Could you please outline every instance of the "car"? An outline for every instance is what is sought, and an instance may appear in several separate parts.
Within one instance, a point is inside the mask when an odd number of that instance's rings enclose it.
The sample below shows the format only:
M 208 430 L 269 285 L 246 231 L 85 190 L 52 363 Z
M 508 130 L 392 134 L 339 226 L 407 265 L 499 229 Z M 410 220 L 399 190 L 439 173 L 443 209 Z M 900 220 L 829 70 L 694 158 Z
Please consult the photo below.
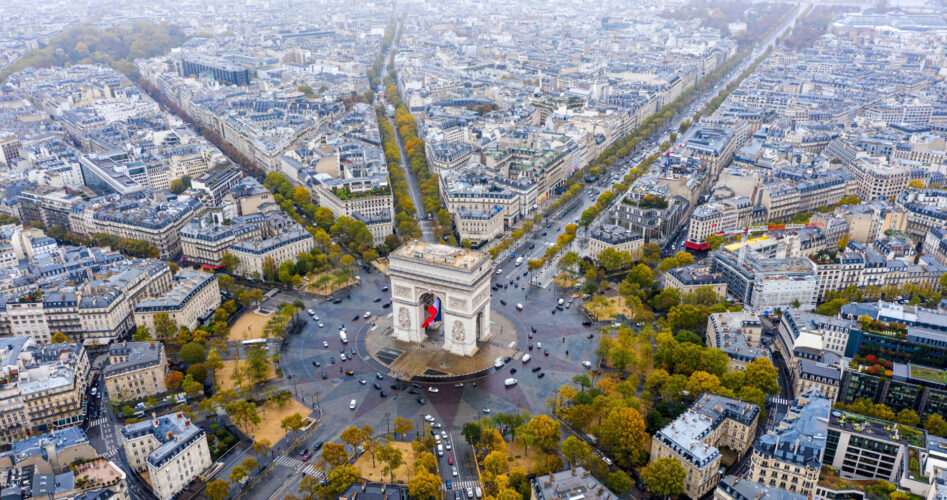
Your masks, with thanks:
M 307 313 L 311 316 L 314 316 L 315 314 L 315 312 L 311 309 L 307 309 Z
M 373 302 L 381 302 L 381 297 L 378 297 L 374 299 Z
M 451 450 L 452 449 L 452 445 L 450 441 L 448 440 L 446 440 L 445 443 L 445 447 L 447 450 Z
M 420 384 L 416 383 L 411 383 L 411 387 L 413 388 L 420 389 L 422 386 Z
M 515 368 L 511 368 L 510 371 L 511 374 L 515 374 L 517 371 L 518 370 L 514 367 Z
M 438 393 L 439 391 L 440 390 L 436 387 L 431 386 L 426 390 L 431 393 Z
M 460 383 L 453 384 L 455 388 L 460 388 L 464 387 L 464 385 L 461 381 Z
M 313 361 L 313 366 L 318 367 L 322 366 L 320 365 L 322 364 L 318 361 Z
M 537 344 L 537 349 L 542 349 L 542 344 L 543 343 L 539 342 Z
M 368 318 L 371 316 L 371 312 L 370 311 L 366 311 L 363 315 L 363 318 L 367 319 Z
M 378 372 L 376 372 L 375 375 L 378 380 L 383 380 L 383 375 Z
M 402 388 L 400 384 L 396 383 L 392 383 L 391 385 L 390 383 L 390 388 L 394 390 L 399 390 Z
M 344 323 L 340 323 L 339 328 L 338 328 L 341 332 L 341 330 L 345 330 L 345 328 Z
M 321 374 L 321 378 L 323 379 L 327 379 L 327 375 L 326 371 L 322 371 Z
M 386 391 L 382 390 L 381 392 L 380 390 L 379 396 L 383 398 L 387 397 L 388 393 Z
M 447 460 L 449 465 L 454 465 L 454 460 L 452 456 L 448 456 L 448 458 Z
M 367 383 L 367 381 L 363 378 L 359 378 L 359 383 L 362 385 L 366 385 Z
M 594 334 L 590 334 L 586 337 L 589 339 L 593 339 L 594 338 Z
M 517 310 L 522 311 L 523 309 L 523 305 L 521 303 L 517 303 L 516 308 Z
M 344 362 L 345 361 L 348 359 L 345 353 L 344 352 L 340 354 L 340 361 Z
M 473 499 L 474 497 L 474 493 L 473 488 L 469 487 L 467 487 L 465 491 L 466 491 L 467 497 L 469 499 Z
M 322 343 L 324 348 L 328 348 L 329 346 L 328 342 L 327 341 L 323 341 Z
M 590 361 L 586 360 L 582 362 L 582 365 L 586 368 L 591 368 L 592 365 Z
M 564 310 L 563 306 L 561 305 L 557 305 L 556 308 L 557 310 L 562 311 Z
M 411 387 L 408 392 L 411 394 L 419 394 L 419 390 L 415 388 Z
M 354 410 L 356 408 L 357 404 L 356 400 L 354 399 L 353 398 L 350 402 L 349 406 L 350 410 Z
M 540 371 L 543 368 L 540 366 L 534 366 L 531 371 L 535 373 L 536 372 Z
M 434 429 L 440 429 L 443 427 L 441 423 L 437 422 L 436 422 L 431 425 L 431 427 Z
M 322 328 L 324 327 L 324 323 L 320 322 L 318 323 L 318 327 Z
M 350 358 L 354 357 L 355 353 L 356 355 L 356 351 L 355 347 L 352 347 L 350 350 L 351 355 Z
M 463 500 L 462 495 L 460 491 L 455 491 L 454 494 L 454 500 Z
M 481 489 L 479 486 L 475 486 L 475 493 L 477 498 L 481 498 L 483 494 Z
M 549 355 L 549 350 L 547 349 L 544 350 L 544 355 L 548 357 Z
M 300 455 L 305 461 L 305 458 L 309 452 L 308 448 L 304 448 L 300 453 Z
M 334 364 L 335 362 L 335 357 L 333 356 L 331 357 L 330 358 L 330 364 Z
M 500 302 L 502 305 L 506 306 L 507 304 L 506 300 L 501 299 Z
M 583 321 L 582 325 L 588 327 L 590 327 L 592 325 L 591 321 Z
M 352 316 L 351 320 L 353 321 L 357 321 L 359 319 L 359 315 L 357 314 L 356 314 Z
M 451 473 L 453 477 L 457 477 L 458 475 L 458 470 L 456 466 L 452 466 L 454 467 L 451 467 Z
M 345 374 L 349 376 L 354 376 L 355 372 L 353 371 L 355 370 L 349 369 L 345 371 Z
M 337 298 L 332 301 L 333 304 L 339 304 L 343 301 L 342 300 L 341 298 Z
M 373 382 L 373 387 L 377 390 L 381 390 L 382 386 L 377 382 L 375 382 L 374 384 Z
M 481 412 L 485 414 L 489 414 L 491 413 L 491 409 L 486 407 L 482 409 Z
M 382 307 L 386 309 L 391 307 L 391 302 L 386 302 Z
M 429 414 L 424 416 L 424 420 L 429 423 L 434 422 L 435 419 L 430 415 Z
M 540 372 L 539 374 L 538 372 L 537 378 L 543 378 L 545 376 L 545 372 Z
M 610 466 L 613 464 L 612 460 L 608 457 L 607 456 L 603 456 L 602 459 L 606 464 Z
M 446 432 L 444 431 L 443 430 L 440 434 L 442 438 L 446 440 L 447 438 L 448 437 Z
M 452 490 L 452 483 L 449 479 L 445 481 L 445 486 L 447 490 Z
M 384 286 L 381 290 L 382 292 L 386 292 L 390 289 L 389 288 L 388 286 Z
M 417 402 L 421 405 L 422 405 L 426 404 L 426 400 L 422 397 L 418 397 L 417 400 Z
M 530 327 L 532 333 L 537 333 L 537 331 L 535 327 L 533 326 Z
M 344 346 L 340 346 L 340 354 L 344 354 L 345 352 L 345 348 Z
M 528 350 L 533 350 L 534 346 L 531 342 L 529 345 L 528 343 Z
M 556 309 L 555 308 L 551 310 L 551 314 L 554 315 L 555 315 L 556 311 Z

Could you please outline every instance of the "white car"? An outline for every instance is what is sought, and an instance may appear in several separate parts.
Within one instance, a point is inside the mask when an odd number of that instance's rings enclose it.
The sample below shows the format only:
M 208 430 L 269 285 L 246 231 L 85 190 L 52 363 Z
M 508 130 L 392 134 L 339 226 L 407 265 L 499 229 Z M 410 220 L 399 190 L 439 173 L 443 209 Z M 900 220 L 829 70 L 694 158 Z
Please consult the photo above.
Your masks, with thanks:
M 318 323 L 318 327 L 322 328 L 323 326 L 324 328 L 324 323 L 320 322 Z
M 447 450 L 451 450 L 452 449 L 452 445 L 450 441 L 448 440 L 446 440 L 445 443 L 445 447 Z
M 354 410 L 356 408 L 357 404 L 355 399 L 352 399 L 349 406 L 350 410 Z
M 328 348 L 329 346 L 328 342 L 327 341 L 323 341 L 322 344 L 324 348 Z
M 485 414 L 489 414 L 491 413 L 491 409 L 489 408 L 484 408 L 480 411 Z
M 587 361 L 583 361 L 582 364 L 584 367 L 589 368 L 592 366 L 591 362 L 586 360 Z
M 446 440 L 447 438 L 448 437 L 446 432 L 444 431 L 441 432 L 441 437 Z
M 311 309 L 308 309 L 307 312 L 310 316 L 315 316 L 315 312 Z
M 439 391 L 439 389 L 437 387 L 429 386 L 427 390 L 432 393 L 438 393 Z
M 424 416 L 424 420 L 427 422 L 434 422 L 435 419 L 430 415 L 429 414 Z
M 346 361 L 347 359 L 347 357 L 345 353 L 340 353 L 340 360 L 342 361 Z
M 502 274 L 503 270 L 501 269 L 497 269 L 496 273 L 494 274 L 500 275 L 498 274 Z
M 363 315 L 363 318 L 367 319 L 368 318 L 371 316 L 371 312 L 370 311 L 366 311 Z
M 516 306 L 517 310 L 523 311 L 523 305 L 521 303 L 517 303 Z
M 452 466 L 451 468 L 451 472 L 453 477 L 457 477 L 458 475 L 458 471 L 456 466 Z

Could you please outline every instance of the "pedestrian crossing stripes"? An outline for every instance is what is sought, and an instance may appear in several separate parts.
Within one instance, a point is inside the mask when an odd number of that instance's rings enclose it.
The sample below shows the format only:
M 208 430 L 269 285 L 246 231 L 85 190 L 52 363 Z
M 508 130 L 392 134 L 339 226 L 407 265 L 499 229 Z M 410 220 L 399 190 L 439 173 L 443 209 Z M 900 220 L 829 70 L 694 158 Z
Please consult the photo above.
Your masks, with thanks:
M 311 477 L 321 480 L 327 479 L 327 474 L 326 470 L 322 467 L 315 468 L 313 465 L 309 465 L 301 471 L 305 474 Z
M 108 459 L 111 459 L 117 456 L 118 452 L 118 448 L 112 448 L 102 453 L 101 452 L 101 457 Z
M 279 455 L 281 456 L 276 457 L 275 462 L 279 465 L 292 469 L 299 472 L 304 468 L 305 464 L 301 460 L 289 457 L 284 455 Z
M 480 486 L 480 482 L 473 480 L 466 481 L 452 481 L 453 490 L 460 490 L 464 489 L 469 488 L 473 489 Z M 442 485 L 442 489 L 446 490 L 446 482 Z
M 789 401 L 787 399 L 776 397 L 772 397 L 768 399 L 770 403 L 780 405 L 789 405 Z
M 90 426 L 96 426 L 105 424 L 108 420 L 108 418 L 106 417 L 100 417 L 90 421 Z

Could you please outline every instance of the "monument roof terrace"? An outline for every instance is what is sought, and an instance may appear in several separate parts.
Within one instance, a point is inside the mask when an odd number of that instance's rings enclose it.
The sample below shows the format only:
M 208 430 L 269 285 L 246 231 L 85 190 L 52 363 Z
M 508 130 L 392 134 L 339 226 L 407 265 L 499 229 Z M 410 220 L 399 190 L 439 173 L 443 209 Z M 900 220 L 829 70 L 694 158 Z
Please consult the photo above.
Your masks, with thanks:
M 446 266 L 461 269 L 472 269 L 479 266 L 489 258 L 486 254 L 472 250 L 444 245 L 427 243 L 419 240 L 412 240 L 393 252 L 392 256 L 417 259 L 441 266 Z

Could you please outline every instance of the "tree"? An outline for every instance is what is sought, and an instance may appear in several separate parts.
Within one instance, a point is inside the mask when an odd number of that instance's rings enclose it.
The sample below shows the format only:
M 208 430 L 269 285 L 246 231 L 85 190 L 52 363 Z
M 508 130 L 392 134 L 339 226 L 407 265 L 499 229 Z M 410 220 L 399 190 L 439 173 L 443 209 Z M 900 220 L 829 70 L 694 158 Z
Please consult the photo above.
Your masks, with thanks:
M 714 234 L 710 234 L 705 238 L 705 242 L 707 243 L 711 250 L 715 250 L 721 246 L 722 244 L 726 242 L 726 239 L 722 236 Z
M 628 407 L 613 409 L 602 422 L 600 436 L 602 444 L 611 451 L 620 465 L 627 467 L 640 464 L 643 460 L 645 455 L 650 449 L 650 439 L 645 430 L 645 421 L 636 409 Z
M 347 462 L 349 457 L 345 449 L 345 445 L 338 443 L 326 443 L 323 447 L 321 454 L 323 460 L 331 467 L 338 467 Z
M 403 436 L 413 430 L 414 425 L 412 420 L 401 417 L 396 417 L 393 424 L 393 428 L 396 434 L 400 434 Z
M 189 396 L 194 397 L 200 394 L 203 390 L 203 385 L 199 382 L 194 379 L 193 375 L 189 374 L 186 375 L 181 383 L 181 389 Z
M 762 357 L 754 360 L 746 365 L 744 372 L 747 384 L 754 386 L 766 393 L 770 395 L 778 394 L 780 390 L 778 379 L 778 371 L 767 357 Z
M 925 184 L 921 181 L 917 179 L 913 179 L 915 180 L 910 181 L 909 186 L 910 188 L 921 189 L 925 188 Z
M 236 270 L 240 263 L 240 259 L 236 256 L 229 252 L 225 252 L 221 258 L 220 264 L 227 273 L 232 273 Z
M 282 419 L 281 424 L 281 428 L 288 431 L 292 431 L 294 435 L 306 425 L 305 419 L 300 413 L 296 412 L 290 415 L 289 415 Z
M 203 346 L 194 342 L 190 342 L 181 346 L 180 354 L 181 360 L 188 365 L 203 362 L 206 356 L 205 350 Z
M 684 491 L 684 480 L 686 476 L 686 472 L 678 461 L 667 457 L 660 458 L 647 465 L 641 472 L 641 476 L 644 481 L 649 492 L 655 495 L 664 496 L 681 495 Z
M 467 422 L 462 427 L 461 434 L 463 435 L 467 443 L 475 447 L 480 441 L 482 436 L 482 429 L 480 425 L 475 422 Z
M 158 339 L 162 340 L 166 340 L 172 337 L 177 332 L 177 326 L 167 313 L 161 312 L 153 316 L 154 331 Z
M 230 487 L 228 483 L 221 479 L 215 479 L 206 485 L 204 493 L 211 500 L 223 500 L 230 496 Z
M 255 346 L 245 349 L 247 374 L 254 383 L 261 383 L 265 381 L 269 372 L 270 365 L 265 347 Z
M 625 493 L 631 491 L 634 486 L 634 481 L 623 471 L 619 470 L 614 472 L 610 472 L 605 479 L 605 485 L 614 492 L 620 495 Z
M 335 467 L 328 472 L 327 478 L 329 490 L 337 497 L 340 495 L 354 483 L 359 480 L 360 474 L 358 469 L 354 466 L 346 463 Z
M 491 451 L 483 460 L 483 466 L 484 472 L 492 474 L 495 476 L 507 473 L 509 469 L 509 462 L 506 453 L 498 451 Z
M 175 389 L 179 388 L 184 378 L 184 375 L 181 371 L 171 370 L 166 374 L 166 378 L 165 382 L 167 387 L 171 389 Z
M 937 414 L 930 414 L 924 422 L 924 428 L 930 433 L 939 437 L 947 437 L 947 422 L 944 418 Z
M 939 281 L 940 285 L 943 291 L 947 292 L 947 273 L 943 273 L 939 279 Z
M 256 458 L 252 457 L 246 457 L 241 464 L 243 467 L 249 471 L 252 470 L 258 471 L 260 466 L 260 465 Z
M 917 426 L 920 421 L 920 417 L 918 415 L 914 410 L 910 409 L 904 409 L 897 413 L 896 421 L 900 424 L 912 427 Z
M 415 476 L 410 480 L 408 485 L 409 493 L 412 497 L 418 500 L 433 500 L 439 498 L 440 492 L 440 488 L 442 483 L 441 478 L 425 470 L 421 470 L 416 472 Z
M 203 364 L 209 370 L 213 373 L 223 366 L 223 362 L 218 354 L 216 349 L 211 349 L 206 358 Z
M 587 463 L 592 453 L 591 447 L 586 442 L 579 439 L 574 436 L 570 436 L 563 441 L 561 445 L 561 449 L 563 457 L 570 465 L 583 465 Z
M 437 460 L 431 452 L 427 451 L 420 451 L 415 458 L 415 470 L 425 470 L 429 472 L 436 472 L 437 468 Z M 416 443 L 424 443 L 421 440 L 417 440 Z M 431 448 L 423 447 L 427 450 Z
M 229 479 L 231 483 L 239 483 L 243 478 L 248 477 L 249 474 L 246 468 L 241 465 L 233 467 L 229 475 Z
M 389 443 L 383 446 L 379 447 L 378 454 L 379 461 L 386 464 L 383 473 L 388 473 L 393 484 L 394 480 L 394 472 L 405 463 L 401 450 Z
M 153 340 L 150 330 L 144 325 L 140 325 L 136 327 L 136 331 L 132 336 L 133 341 L 138 342 L 143 342 Z
M 189 375 L 197 382 L 202 383 L 206 380 L 207 373 L 207 369 L 203 363 L 196 363 L 187 368 L 186 374 Z
M 71 339 L 62 332 L 56 332 L 52 337 L 50 343 L 54 344 L 67 343 L 71 343 Z

